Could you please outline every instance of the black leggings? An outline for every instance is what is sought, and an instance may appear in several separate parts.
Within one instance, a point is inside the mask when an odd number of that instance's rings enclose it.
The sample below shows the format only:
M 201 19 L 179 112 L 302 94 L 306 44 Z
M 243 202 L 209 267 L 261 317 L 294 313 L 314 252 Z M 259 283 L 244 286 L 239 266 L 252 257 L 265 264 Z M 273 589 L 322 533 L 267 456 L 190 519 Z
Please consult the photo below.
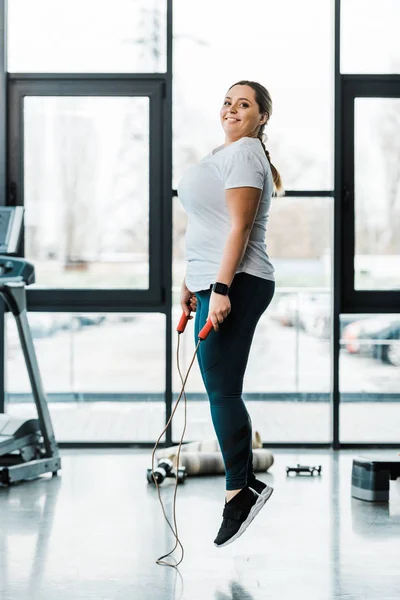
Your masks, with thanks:
M 226 490 L 242 489 L 253 475 L 252 444 L 252 426 L 250 417 L 242 398 L 243 381 L 251 345 L 256 325 L 273 298 L 275 287 L 274 282 L 244 273 L 235 274 L 230 290 L 231 312 L 227 318 L 219 327 L 219 332 L 212 331 L 206 340 L 201 342 L 198 352 L 198 360 L 204 384 L 209 398 L 212 420 L 224 461 L 226 473 Z M 195 341 L 208 316 L 211 290 L 196 292 L 197 304 L 195 327 Z

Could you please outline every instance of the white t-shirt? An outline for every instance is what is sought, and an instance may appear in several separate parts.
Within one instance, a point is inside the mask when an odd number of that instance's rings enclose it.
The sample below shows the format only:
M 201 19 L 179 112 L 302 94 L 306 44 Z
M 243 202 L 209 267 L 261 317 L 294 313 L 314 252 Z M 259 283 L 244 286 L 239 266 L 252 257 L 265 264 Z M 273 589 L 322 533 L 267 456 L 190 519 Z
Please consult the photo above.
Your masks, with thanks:
M 273 188 L 273 183 L 271 169 L 260 140 L 256 138 L 244 137 L 226 146 L 220 146 L 207 155 L 197 164 L 187 169 L 178 186 L 178 196 L 188 216 L 188 223 L 186 233 L 186 254 L 187 262 L 186 285 L 190 291 L 195 292 L 207 289 L 214 283 L 221 263 L 224 247 L 231 228 L 231 221 L 224 190 L 240 187 L 254 187 L 263 190 L 258 210 L 242 262 L 238 266 L 236 273 L 243 272 L 274 281 L 274 268 L 267 254 L 265 241 L 268 216 Z

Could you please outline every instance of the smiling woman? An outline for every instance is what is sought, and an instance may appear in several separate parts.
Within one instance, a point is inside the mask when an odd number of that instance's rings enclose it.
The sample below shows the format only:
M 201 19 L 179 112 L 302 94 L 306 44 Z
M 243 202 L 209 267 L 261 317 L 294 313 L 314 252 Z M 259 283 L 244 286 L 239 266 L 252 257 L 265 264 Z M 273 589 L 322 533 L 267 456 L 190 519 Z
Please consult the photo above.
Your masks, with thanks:
M 264 129 L 268 122 L 272 114 L 272 100 L 268 91 L 262 85 L 252 81 L 242 80 L 233 85 L 226 96 L 220 112 L 221 122 L 226 135 L 226 140 L 231 141 L 235 141 L 244 136 L 257 137 L 261 142 L 270 165 L 274 182 L 275 190 L 279 195 L 283 193 L 283 187 L 280 175 L 271 162 L 270 155 L 265 146 L 264 139 Z M 240 96 L 246 93 L 247 97 Z
M 226 96 L 221 111 L 221 119 L 224 126 L 224 121 L 231 123 L 240 123 L 242 127 L 249 128 L 250 125 L 251 130 L 255 130 L 259 125 L 265 123 L 269 115 L 263 115 L 259 121 L 259 113 L 257 105 L 246 98 L 239 97 L 234 99 L 230 96 Z M 239 93 L 243 86 L 237 85 L 232 89 L 238 93 Z M 232 140 L 234 136 L 239 136 L 239 132 L 236 134 L 230 134 Z M 253 96 L 256 93 L 252 90 Z
M 256 479 L 253 471 L 251 420 L 242 397 L 243 381 L 253 337 L 258 321 L 271 302 L 275 290 L 274 270 L 267 253 L 265 244 L 266 228 L 273 191 L 282 193 L 282 183 L 279 173 L 272 164 L 262 139 L 263 129 L 272 112 L 272 102 L 266 89 L 258 83 L 245 80 L 232 85 L 225 97 L 220 113 L 221 124 L 225 135 L 225 143 L 212 150 L 201 162 L 186 172 L 178 187 L 178 194 L 188 216 L 186 239 L 187 269 L 181 292 L 181 308 L 189 316 L 189 308 L 196 312 L 195 331 L 197 335 L 207 319 L 211 319 L 215 331 L 200 345 L 197 356 L 202 377 L 209 398 L 213 423 L 225 463 L 226 475 L 226 501 L 222 525 L 214 542 L 217 547 L 225 546 L 240 536 L 271 495 L 273 489 Z

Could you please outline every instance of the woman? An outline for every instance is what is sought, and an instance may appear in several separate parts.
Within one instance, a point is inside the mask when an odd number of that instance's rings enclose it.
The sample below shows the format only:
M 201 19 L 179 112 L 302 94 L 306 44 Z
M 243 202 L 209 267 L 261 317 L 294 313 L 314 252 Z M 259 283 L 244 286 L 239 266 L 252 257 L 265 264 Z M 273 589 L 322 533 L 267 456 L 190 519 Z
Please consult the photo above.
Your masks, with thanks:
M 271 495 L 273 489 L 255 478 L 252 465 L 252 428 L 250 418 L 242 398 L 243 378 L 256 325 L 271 301 L 274 293 L 274 269 L 267 254 L 265 243 L 266 225 L 273 191 L 282 193 L 282 183 L 279 173 L 272 164 L 263 142 L 263 131 L 272 113 L 272 102 L 268 91 L 258 83 L 250 81 L 239 81 L 229 89 L 220 112 L 220 119 L 225 135 L 225 143 L 212 151 L 198 164 L 187 170 L 178 187 L 178 194 L 188 216 L 186 236 L 187 270 L 181 292 L 181 306 L 187 315 L 190 309 L 196 311 L 195 338 L 209 316 L 212 320 L 214 331 L 199 345 L 198 362 L 210 403 L 211 415 L 226 469 L 226 497 L 222 524 L 214 543 L 219 547 L 229 544 L 241 535 Z

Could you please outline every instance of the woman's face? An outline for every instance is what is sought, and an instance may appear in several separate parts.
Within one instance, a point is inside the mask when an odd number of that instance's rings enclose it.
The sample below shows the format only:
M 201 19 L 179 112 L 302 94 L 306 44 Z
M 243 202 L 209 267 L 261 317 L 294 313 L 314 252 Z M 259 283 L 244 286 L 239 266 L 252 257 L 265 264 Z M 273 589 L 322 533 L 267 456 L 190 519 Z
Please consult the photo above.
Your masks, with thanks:
M 255 91 L 250 86 L 242 85 L 235 85 L 228 91 L 223 103 L 220 113 L 221 123 L 227 139 L 232 142 L 244 137 L 257 137 L 259 126 L 267 121 L 268 114 L 260 114 L 258 105 L 255 98 Z

